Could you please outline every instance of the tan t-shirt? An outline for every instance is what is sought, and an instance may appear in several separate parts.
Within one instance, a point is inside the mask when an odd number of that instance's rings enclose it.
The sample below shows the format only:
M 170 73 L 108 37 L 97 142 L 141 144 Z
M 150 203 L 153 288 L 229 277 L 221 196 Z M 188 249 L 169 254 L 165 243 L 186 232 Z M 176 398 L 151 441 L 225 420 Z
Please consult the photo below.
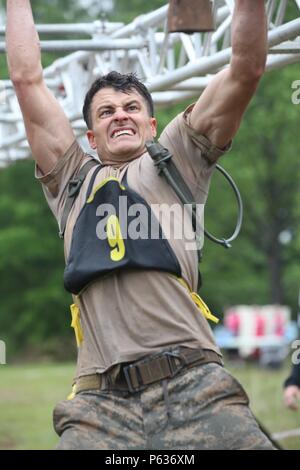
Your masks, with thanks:
M 174 345 L 180 345 L 192 348 L 205 348 L 220 352 L 215 343 L 209 324 L 192 300 L 187 289 L 173 276 L 165 272 L 141 270 L 128 270 L 117 272 L 101 278 L 90 284 L 79 297 L 83 335 L 84 339 L 78 351 L 77 377 L 97 372 L 101 373 L 118 363 L 131 361 Z M 223 152 L 211 144 L 205 137 L 196 134 L 189 124 L 189 107 L 186 112 L 179 115 L 165 128 L 159 140 L 173 155 L 174 161 L 198 202 L 204 204 L 207 198 L 210 178 L 214 168 L 214 163 Z M 126 169 L 128 185 L 145 199 L 155 212 L 157 208 L 163 216 L 159 218 L 163 229 L 172 215 L 167 207 L 180 201 L 164 178 L 160 177 L 148 153 L 144 153 L 142 156 L 117 168 L 103 165 L 94 182 L 95 186 L 109 176 L 122 178 Z M 36 176 L 42 183 L 47 201 L 59 224 L 61 219 L 69 181 L 90 157 L 82 151 L 75 141 L 50 173 L 42 175 L 38 168 Z M 193 290 L 197 289 L 198 269 L 197 250 L 186 250 L 186 238 L 183 239 L 170 239 L 169 242 L 180 264 L 183 278 Z M 70 213 L 65 234 L 65 257 L 69 253 L 72 237 L 72 231 L 78 215 L 84 204 L 88 185 L 94 168 L 87 176 Z M 175 222 L 183 215 L 175 212 Z M 190 234 L 192 227 L 186 233 L 190 244 Z M 165 210 L 160 209 L 163 202 Z

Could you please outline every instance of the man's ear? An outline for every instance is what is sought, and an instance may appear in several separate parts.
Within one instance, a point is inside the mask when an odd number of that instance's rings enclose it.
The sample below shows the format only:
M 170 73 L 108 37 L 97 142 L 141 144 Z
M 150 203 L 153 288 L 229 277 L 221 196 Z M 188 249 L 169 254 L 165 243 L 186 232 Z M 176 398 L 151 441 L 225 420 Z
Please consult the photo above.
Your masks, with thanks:
M 156 137 L 157 133 L 157 123 L 156 118 L 152 117 L 150 119 L 150 123 L 152 132 L 152 136 L 155 137 Z
M 86 133 L 87 138 L 92 149 L 95 150 L 97 149 L 97 145 L 95 139 L 94 132 L 92 130 L 88 130 Z

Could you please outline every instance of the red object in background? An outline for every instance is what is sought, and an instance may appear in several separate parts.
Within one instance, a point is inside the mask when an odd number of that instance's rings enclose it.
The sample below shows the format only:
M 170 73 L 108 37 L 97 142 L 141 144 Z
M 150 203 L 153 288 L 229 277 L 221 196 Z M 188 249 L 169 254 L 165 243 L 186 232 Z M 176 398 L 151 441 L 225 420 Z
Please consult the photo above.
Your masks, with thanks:
M 283 313 L 279 310 L 276 313 L 274 320 L 275 326 L 274 331 L 275 335 L 280 336 L 284 336 L 285 326 L 285 321 Z
M 264 317 L 260 314 L 256 314 L 255 319 L 255 336 L 259 337 L 265 335 L 265 331 L 266 321 Z
M 225 325 L 236 337 L 239 333 L 240 323 L 240 318 L 238 314 L 234 311 L 231 311 L 226 315 L 225 320 Z

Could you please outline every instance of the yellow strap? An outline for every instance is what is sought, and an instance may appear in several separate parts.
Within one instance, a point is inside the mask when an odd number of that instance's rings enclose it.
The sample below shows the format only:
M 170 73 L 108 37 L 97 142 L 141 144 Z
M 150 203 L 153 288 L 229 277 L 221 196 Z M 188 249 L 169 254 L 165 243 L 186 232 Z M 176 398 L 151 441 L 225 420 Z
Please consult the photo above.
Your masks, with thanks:
M 201 297 L 195 292 L 191 290 L 189 286 L 183 278 L 178 278 L 177 276 L 177 278 L 181 285 L 183 285 L 189 292 L 192 299 L 206 319 L 211 321 L 215 323 L 219 323 L 219 319 L 214 315 L 212 313 Z
M 72 304 L 70 307 L 72 318 L 71 327 L 75 328 L 74 329 L 76 340 L 77 346 L 78 348 L 81 344 L 83 340 L 83 334 L 80 321 L 80 311 L 79 307 L 75 304 Z
M 71 400 L 75 397 L 76 393 L 76 385 L 75 383 L 72 387 L 72 392 L 67 396 L 67 400 Z
M 118 178 L 114 177 L 109 177 L 105 179 L 99 184 L 95 187 L 91 195 L 87 200 L 87 203 L 91 203 L 94 199 L 95 195 L 99 189 L 100 189 L 106 184 L 110 181 L 114 181 L 119 183 L 119 187 L 123 190 L 127 189 L 120 183 L 120 182 Z

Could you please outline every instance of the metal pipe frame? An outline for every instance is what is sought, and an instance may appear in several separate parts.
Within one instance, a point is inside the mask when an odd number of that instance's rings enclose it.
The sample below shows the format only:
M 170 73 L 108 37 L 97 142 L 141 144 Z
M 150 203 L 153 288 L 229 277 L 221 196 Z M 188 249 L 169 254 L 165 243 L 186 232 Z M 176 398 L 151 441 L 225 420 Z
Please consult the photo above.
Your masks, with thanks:
M 80 140 L 85 133 L 85 124 L 81 117 L 81 108 L 88 85 L 98 76 L 114 69 L 123 73 L 134 72 L 145 82 L 152 94 L 156 108 L 163 108 L 187 99 L 194 99 L 204 90 L 217 71 L 228 65 L 231 56 L 230 37 L 231 18 L 234 4 L 233 0 L 215 0 L 215 6 L 217 28 L 215 32 L 188 35 L 181 33 L 168 34 L 166 30 L 167 5 L 147 14 L 139 16 L 129 24 L 111 23 L 100 20 L 90 24 L 37 25 L 39 35 L 48 34 L 88 34 L 91 39 L 53 40 L 41 41 L 41 51 L 73 52 L 56 60 L 44 70 L 45 81 L 61 104 L 72 124 L 75 132 Z M 288 0 L 268 0 L 266 5 L 269 25 L 269 53 L 267 63 L 267 70 L 274 70 L 299 61 L 300 55 L 300 16 L 289 22 L 285 21 Z M 0 166 L 4 166 L 17 159 L 29 157 L 30 153 L 26 139 L 22 116 L 10 80 L 0 81 Z M 5 43 L 0 41 L 0 53 L 5 51 Z M 300 0 L 293 0 L 296 6 L 300 11 Z M 0 35 L 5 33 L 5 27 L 0 25 Z

